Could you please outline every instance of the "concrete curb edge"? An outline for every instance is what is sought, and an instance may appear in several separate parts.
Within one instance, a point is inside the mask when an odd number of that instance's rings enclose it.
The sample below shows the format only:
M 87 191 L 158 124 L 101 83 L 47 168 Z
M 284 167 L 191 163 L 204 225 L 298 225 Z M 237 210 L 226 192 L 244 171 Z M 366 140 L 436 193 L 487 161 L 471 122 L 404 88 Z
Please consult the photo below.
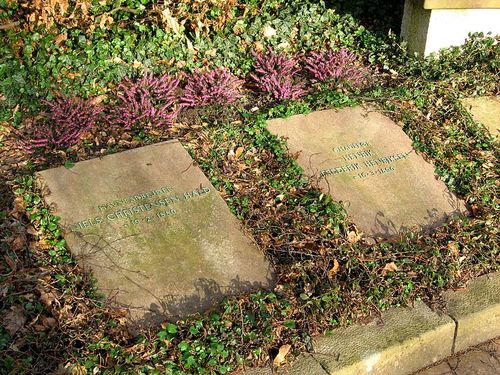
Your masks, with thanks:
M 392 308 L 382 313 L 382 317 L 367 324 L 360 324 L 334 330 L 332 335 L 316 337 L 313 341 L 313 352 L 301 354 L 289 367 L 276 369 L 260 368 L 242 370 L 239 374 L 254 375 L 287 374 L 294 375 L 306 374 L 315 375 L 347 375 L 370 374 L 397 375 L 410 374 L 473 346 L 500 336 L 500 272 L 494 272 L 470 281 L 464 289 L 444 292 L 445 311 L 443 315 L 433 311 L 422 302 L 415 303 L 413 307 Z

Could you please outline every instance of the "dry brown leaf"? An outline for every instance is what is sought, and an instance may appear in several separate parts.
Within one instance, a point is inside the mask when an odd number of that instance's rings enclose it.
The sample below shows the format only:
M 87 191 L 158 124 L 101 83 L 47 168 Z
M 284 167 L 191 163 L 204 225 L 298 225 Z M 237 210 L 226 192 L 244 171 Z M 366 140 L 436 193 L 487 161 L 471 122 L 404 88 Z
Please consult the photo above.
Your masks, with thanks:
M 68 304 L 67 304 L 58 310 L 57 311 L 59 318 L 67 319 L 72 318 L 73 315 L 72 310 L 72 306 Z
M 2 284 L 4 285 L 0 285 L 0 298 L 5 298 L 7 296 L 9 288 L 9 285 L 7 284 Z
M 27 233 L 33 236 L 35 236 L 39 233 L 38 232 L 32 225 L 29 225 L 26 230 Z
M 334 265 L 332 269 L 328 272 L 328 278 L 332 279 L 333 278 L 334 278 L 336 274 L 337 274 L 340 269 L 340 265 L 336 258 L 335 260 L 334 258 Z
M 60 33 L 54 40 L 54 44 L 59 45 L 64 41 L 68 39 L 67 34 L 65 33 Z
M 449 243 L 448 244 L 448 249 L 451 255 L 458 255 L 459 253 L 459 248 L 457 243 L 455 242 L 451 242 Z
M 40 324 L 35 324 L 34 327 L 37 332 L 41 332 L 45 331 L 47 327 L 44 326 Z
M 13 306 L 11 309 L 3 318 L 2 324 L 3 326 L 11 336 L 15 335 L 24 325 L 26 321 L 26 317 L 25 317 L 23 308 L 20 306 Z
M 4 259 L 9 267 L 11 271 L 11 272 L 15 272 L 17 269 L 16 262 L 11 258 L 7 255 L 4 255 Z
M 47 328 L 53 328 L 57 325 L 57 321 L 55 318 L 49 317 L 44 317 L 42 320 L 42 324 Z
M 275 366 L 279 366 L 283 364 L 285 361 L 286 356 L 289 352 L 291 348 L 291 345 L 287 344 L 282 346 L 281 346 L 278 353 L 273 362 Z
M 25 210 L 25 206 L 24 201 L 22 196 L 17 196 L 14 200 L 14 204 L 13 208 L 10 212 L 10 213 L 14 218 L 19 219 L 21 215 Z
M 242 147 L 238 147 L 235 152 L 236 159 L 237 158 L 239 158 L 243 152 L 244 150 L 244 148 Z
M 38 246 L 42 249 L 50 249 L 54 246 L 50 244 L 47 239 L 40 239 L 42 240 L 38 241 Z
M 387 263 L 384 268 L 383 271 L 388 272 L 396 272 L 398 271 L 398 267 L 397 266 L 394 262 L 389 262 L 391 263 Z
M 169 8 L 165 8 L 161 13 L 162 20 L 169 30 L 173 31 L 176 35 L 180 33 L 180 26 L 178 20 L 174 17 L 172 16 Z
M 238 163 L 238 170 L 240 171 L 244 171 L 242 170 L 248 169 L 248 165 L 244 163 Z
M 10 244 L 11 249 L 15 252 L 16 252 L 23 249 L 26 244 L 26 235 L 23 233 L 18 233 Z
M 87 374 L 87 369 L 82 365 L 77 364 L 71 366 L 71 370 L 70 371 L 71 375 L 83 375 Z
M 357 242 L 361 239 L 361 235 L 357 233 L 354 231 L 350 231 L 349 233 L 348 231 L 347 238 L 348 242 L 352 243 L 353 244 Z
M 42 290 L 41 292 L 40 290 L 40 300 L 46 307 L 50 309 L 52 305 L 57 298 L 56 294 L 52 292 L 47 292 Z

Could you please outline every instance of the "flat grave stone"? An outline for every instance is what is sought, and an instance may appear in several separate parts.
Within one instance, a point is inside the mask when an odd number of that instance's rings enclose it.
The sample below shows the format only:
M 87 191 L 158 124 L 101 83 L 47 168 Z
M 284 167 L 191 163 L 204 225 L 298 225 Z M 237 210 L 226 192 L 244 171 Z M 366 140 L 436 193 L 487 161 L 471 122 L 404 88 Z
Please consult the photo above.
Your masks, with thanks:
M 451 215 L 465 212 L 464 204 L 447 189 L 444 183 L 435 177 L 434 168 L 413 150 L 411 141 L 399 126 L 387 117 L 368 107 L 356 107 L 339 110 L 328 110 L 316 112 L 306 115 L 297 115 L 287 119 L 276 119 L 269 121 L 268 128 L 272 133 L 286 138 L 291 152 L 298 153 L 298 162 L 307 176 L 317 180 L 322 191 L 331 195 L 335 200 L 343 202 L 349 215 L 360 230 L 366 234 L 390 237 L 406 231 L 417 229 L 431 228 L 442 223 Z
M 133 322 L 145 326 L 157 324 L 167 318 L 179 317 L 207 309 L 226 295 L 269 286 L 273 279 L 272 269 L 254 243 L 240 231 L 240 225 L 218 193 L 178 141 L 169 141 L 77 163 L 70 169 L 61 167 L 40 172 L 37 177 L 46 202 L 60 218 L 64 236 L 71 251 L 84 267 L 90 267 L 97 281 L 98 288 L 108 296 L 109 303 L 113 306 L 128 308 Z
M 493 136 L 498 137 L 500 136 L 500 97 L 492 96 L 487 97 L 467 98 L 462 100 L 462 103 L 471 114 L 474 120 L 475 121 L 483 124 Z

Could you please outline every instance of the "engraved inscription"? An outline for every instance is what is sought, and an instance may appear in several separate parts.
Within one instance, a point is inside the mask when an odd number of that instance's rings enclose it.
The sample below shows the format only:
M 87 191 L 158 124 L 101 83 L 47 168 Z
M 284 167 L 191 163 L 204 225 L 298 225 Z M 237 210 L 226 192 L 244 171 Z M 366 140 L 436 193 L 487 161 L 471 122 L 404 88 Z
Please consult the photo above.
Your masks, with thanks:
M 131 203 L 133 203 L 153 197 L 160 196 L 173 191 L 172 187 L 166 186 L 158 189 L 140 193 L 132 196 L 121 199 L 116 200 L 102 204 L 103 205 L 98 205 L 98 210 L 103 211 L 112 208 L 125 205 Z
M 348 161 L 350 161 L 358 159 L 371 157 L 375 155 L 372 150 L 366 150 L 358 152 L 347 154 L 342 156 L 343 160 Z
M 170 206 L 183 203 L 183 202 L 201 197 L 210 193 L 211 189 L 207 187 L 203 187 L 195 189 L 180 194 L 176 193 L 172 187 L 163 187 L 159 189 L 137 194 L 129 197 L 108 202 L 97 206 L 99 215 L 69 225 L 69 230 L 73 232 L 88 229 L 106 223 L 120 221 L 124 221 L 123 227 L 127 227 L 130 225 L 137 225 L 141 223 L 150 223 L 156 220 L 177 215 L 177 210 L 173 207 L 167 208 Z M 167 193 L 172 193 L 171 195 L 159 199 L 155 199 L 147 202 L 140 202 L 149 198 L 158 197 Z M 141 203 L 131 206 L 115 208 L 125 204 L 139 202 Z M 137 217 L 142 213 L 146 213 L 145 217 Z
M 334 175 L 345 174 L 350 174 L 353 179 L 364 179 L 375 176 L 393 173 L 397 170 L 395 163 L 408 158 L 412 151 L 390 155 L 379 156 L 371 147 L 370 143 L 366 141 L 360 141 L 345 145 L 335 146 L 331 148 L 333 154 L 346 153 L 338 156 L 336 159 L 348 162 L 353 161 L 357 161 L 355 162 L 320 170 L 320 178 Z
M 369 147 L 370 145 L 368 142 L 364 141 L 359 141 L 361 142 L 352 143 L 347 145 L 337 146 L 332 148 L 332 150 L 334 153 L 347 151 L 360 148 Z
M 320 177 L 337 174 L 350 172 L 355 171 L 359 169 L 359 163 L 354 163 L 352 164 L 344 165 L 337 167 L 332 168 L 330 169 L 322 170 L 320 173 Z

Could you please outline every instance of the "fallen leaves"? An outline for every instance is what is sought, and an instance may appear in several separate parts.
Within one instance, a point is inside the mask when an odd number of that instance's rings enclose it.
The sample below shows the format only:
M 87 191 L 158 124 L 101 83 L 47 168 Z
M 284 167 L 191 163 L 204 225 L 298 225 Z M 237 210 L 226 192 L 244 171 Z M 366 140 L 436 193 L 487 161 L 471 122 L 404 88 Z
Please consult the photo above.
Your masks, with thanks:
M 15 252 L 17 252 L 23 249 L 27 242 L 26 235 L 23 233 L 17 233 L 10 243 L 10 245 L 11 249 Z
M 15 260 L 13 260 L 10 256 L 6 255 L 4 255 L 4 259 L 10 269 L 11 272 L 15 272 L 17 270 L 17 266 Z
M 40 290 L 40 301 L 46 306 L 49 311 L 51 311 L 52 307 L 52 306 L 57 299 L 57 295 L 52 291 L 46 292 L 48 291 Z
M 43 317 L 41 320 L 41 324 L 35 324 L 34 327 L 36 331 L 41 332 L 55 328 L 57 325 L 57 321 L 55 318 L 51 317 Z
M 281 346 L 278 353 L 274 359 L 273 363 L 274 363 L 275 366 L 280 366 L 286 361 L 286 357 L 290 350 L 291 349 L 291 345 L 287 344 L 282 346 Z
M 451 242 L 449 242 L 447 246 L 449 251 L 450 255 L 457 256 L 459 253 L 459 247 L 457 243 L 453 241 Z
M 352 244 L 356 243 L 361 239 L 362 235 L 354 231 L 350 231 L 349 233 L 348 231 L 347 238 L 348 242 Z
M 26 317 L 24 314 L 24 309 L 20 306 L 16 305 L 11 307 L 10 311 L 4 316 L 2 321 L 2 325 L 7 332 L 12 336 L 13 336 L 23 327 L 26 322 Z
M 333 279 L 340 269 L 340 265 L 336 258 L 335 260 L 334 258 L 334 263 L 333 267 L 329 270 L 328 274 L 328 278 L 331 279 Z
M 15 219 L 19 220 L 21 216 L 25 211 L 25 204 L 22 196 L 19 195 L 14 199 L 13 206 L 12 210 L 10 211 L 10 215 L 14 217 Z
M 395 262 L 390 262 L 385 265 L 383 269 L 383 273 L 386 274 L 388 272 L 397 272 L 399 270 Z
M 242 154 L 244 150 L 244 148 L 242 147 L 238 147 L 235 152 L 236 159 L 237 158 L 239 158 Z

